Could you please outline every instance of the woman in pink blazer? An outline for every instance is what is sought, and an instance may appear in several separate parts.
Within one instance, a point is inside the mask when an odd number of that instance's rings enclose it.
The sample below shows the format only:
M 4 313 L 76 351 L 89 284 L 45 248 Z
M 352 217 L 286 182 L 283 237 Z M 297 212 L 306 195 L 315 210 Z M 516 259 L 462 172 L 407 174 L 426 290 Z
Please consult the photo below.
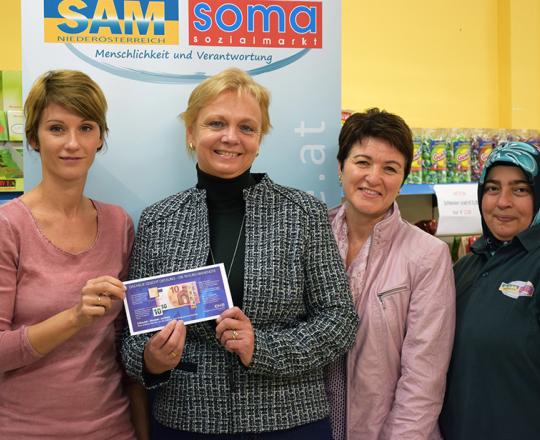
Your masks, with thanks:
M 332 226 L 349 279 L 356 309 L 361 319 L 355 343 L 349 353 L 331 366 L 327 373 L 327 388 L 331 407 L 334 440 L 424 440 L 437 435 L 437 420 L 443 400 L 446 373 L 453 343 L 455 311 L 455 291 L 450 256 L 446 244 L 402 219 L 395 199 L 410 170 L 413 154 L 412 133 L 400 116 L 372 108 L 364 113 L 356 113 L 349 117 L 342 128 L 339 139 L 338 170 L 344 193 L 344 203 L 330 211 Z

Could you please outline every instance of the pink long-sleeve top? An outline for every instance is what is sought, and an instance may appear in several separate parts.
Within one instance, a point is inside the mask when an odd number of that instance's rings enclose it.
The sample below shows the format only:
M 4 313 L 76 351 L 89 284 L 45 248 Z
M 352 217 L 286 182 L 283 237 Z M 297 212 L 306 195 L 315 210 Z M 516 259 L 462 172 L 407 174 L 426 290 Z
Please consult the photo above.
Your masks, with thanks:
M 125 275 L 133 238 L 133 225 L 129 216 L 119 207 L 94 201 L 98 217 L 98 233 L 94 244 L 84 252 L 72 254 L 57 248 L 41 233 L 30 211 L 19 198 L 0 206 L 0 439 L 57 439 L 62 438 L 82 440 L 133 440 L 134 436 L 129 414 L 129 403 L 122 386 L 122 373 L 118 361 L 116 345 L 117 323 L 122 312 L 122 303 L 117 300 L 109 313 L 44 356 L 35 351 L 28 340 L 27 327 L 38 323 L 78 303 L 81 290 L 87 280 L 104 274 L 121 278 Z

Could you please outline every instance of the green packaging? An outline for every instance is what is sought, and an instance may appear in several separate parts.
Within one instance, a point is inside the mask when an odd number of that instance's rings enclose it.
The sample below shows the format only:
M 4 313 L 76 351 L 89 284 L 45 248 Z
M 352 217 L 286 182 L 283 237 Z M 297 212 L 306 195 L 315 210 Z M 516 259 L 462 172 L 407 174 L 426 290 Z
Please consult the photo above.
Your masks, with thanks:
M 22 110 L 8 110 L 7 113 L 8 128 L 9 138 L 10 141 L 22 141 L 24 133 L 24 118 Z
M 435 134 L 432 136 L 427 136 L 423 143 L 422 154 L 422 158 L 424 167 L 423 178 L 423 183 L 432 184 L 443 183 L 447 183 L 447 148 L 446 139 L 440 135 Z
M 1 104 L 4 111 L 13 110 L 22 110 L 22 78 L 21 71 L 1 71 L 0 74 L 1 96 L 2 100 Z
M 0 110 L 0 141 L 7 141 L 8 139 L 8 126 L 6 114 L 3 110 Z
M 421 184 L 423 179 L 422 178 L 423 171 L 422 168 L 422 138 L 418 136 L 413 139 L 413 159 L 412 159 L 410 172 L 405 182 L 407 184 Z
M 447 179 L 447 183 L 464 183 L 471 182 L 471 140 L 469 136 L 463 135 L 454 135 L 449 141 L 447 158 L 448 164 Z

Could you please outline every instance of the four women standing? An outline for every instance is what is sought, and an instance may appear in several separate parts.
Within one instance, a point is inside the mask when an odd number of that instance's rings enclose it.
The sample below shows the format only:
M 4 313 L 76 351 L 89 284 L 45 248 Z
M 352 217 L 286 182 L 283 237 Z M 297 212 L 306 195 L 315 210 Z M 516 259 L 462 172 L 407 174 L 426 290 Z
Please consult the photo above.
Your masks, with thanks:
M 184 117 L 189 152 L 197 158 L 197 184 L 144 210 L 131 263 L 131 279 L 224 262 L 235 307 L 224 312 L 215 323 L 198 323 L 187 328 L 175 321 L 152 336 L 125 337 L 121 352 L 128 372 L 156 393 L 153 411 L 156 421 L 156 439 L 237 438 L 252 432 L 262 439 L 326 439 L 331 437 L 322 368 L 332 362 L 326 373 L 334 439 L 425 439 L 438 434 L 436 422 L 443 399 L 446 372 L 454 334 L 454 289 L 447 246 L 401 219 L 395 200 L 412 162 L 412 132 L 399 116 L 373 109 L 350 116 L 340 133 L 338 161 L 345 202 L 330 212 L 331 225 L 340 250 L 335 246 L 323 204 L 302 192 L 275 184 L 266 175 L 250 173 L 263 137 L 270 129 L 268 92 L 242 71 L 232 68 L 202 82 L 192 93 Z M 20 439 L 67 435 L 77 439 L 135 438 L 115 352 L 115 331 L 121 324 L 122 285 L 133 236 L 132 222 L 122 209 L 86 198 L 83 194 L 87 173 L 107 134 L 105 98 L 97 85 L 80 71 L 58 71 L 46 73 L 34 85 L 25 104 L 27 140 L 42 159 L 43 179 L 36 188 L 0 208 L 0 402 L 1 435 Z M 539 281 L 538 229 L 540 204 L 539 153 L 529 144 L 510 143 L 492 152 L 478 185 L 484 235 L 456 266 L 458 328 L 440 427 L 445 438 L 534 439 L 540 431 L 533 409 L 540 398 L 540 349 L 540 308 L 534 290 Z M 357 332 L 354 306 L 362 320 Z M 351 296 L 339 254 L 349 277 Z M 354 343 L 351 352 L 338 358 Z

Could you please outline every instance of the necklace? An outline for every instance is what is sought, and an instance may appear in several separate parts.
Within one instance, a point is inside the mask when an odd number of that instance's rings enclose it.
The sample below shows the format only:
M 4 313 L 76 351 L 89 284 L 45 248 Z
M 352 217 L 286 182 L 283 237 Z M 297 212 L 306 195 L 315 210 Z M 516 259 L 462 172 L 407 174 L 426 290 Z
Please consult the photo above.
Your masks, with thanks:
M 244 214 L 241 225 L 238 235 L 235 247 L 233 254 L 227 274 L 227 278 L 230 279 L 230 275 L 235 259 L 241 236 L 242 236 L 242 230 L 243 232 L 245 222 L 246 214 Z M 213 264 L 216 264 L 211 245 L 210 247 L 209 245 L 211 259 Z

